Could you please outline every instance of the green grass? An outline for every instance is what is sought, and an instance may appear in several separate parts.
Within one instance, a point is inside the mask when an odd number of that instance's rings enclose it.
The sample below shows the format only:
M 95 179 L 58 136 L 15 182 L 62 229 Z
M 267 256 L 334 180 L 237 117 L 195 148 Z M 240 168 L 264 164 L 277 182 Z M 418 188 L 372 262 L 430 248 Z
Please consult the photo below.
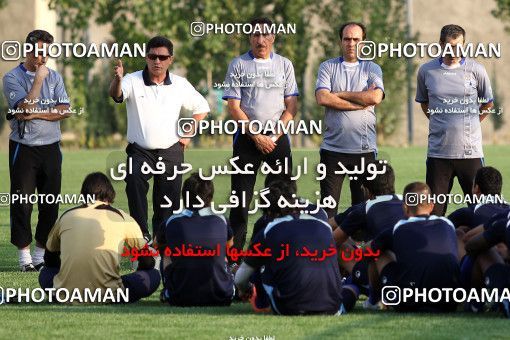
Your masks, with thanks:
M 315 316 L 311 317 L 286 317 L 266 315 L 254 315 L 247 304 L 236 303 L 227 308 L 174 308 L 158 303 L 159 292 L 149 298 L 132 305 L 116 306 L 69 306 L 42 304 L 24 305 L 0 305 L 0 338 L 61 338 L 65 337 L 88 338 L 94 337 L 105 338 L 131 337 L 138 338 L 201 338 L 228 339 L 232 337 L 262 337 L 266 335 L 287 338 L 398 338 L 448 339 L 457 338 L 509 338 L 510 323 L 494 313 L 476 316 L 461 312 L 451 315 L 402 314 L 391 312 L 365 312 L 358 303 L 353 312 L 346 316 L 340 317 Z M 94 171 L 109 172 L 110 167 L 126 157 L 123 150 L 99 150 L 95 151 L 64 151 L 62 193 L 79 194 L 82 180 L 87 173 Z M 9 207 L 0 207 L 0 287 L 37 287 L 37 273 L 18 273 L 16 248 L 9 243 Z M 389 159 L 395 169 L 397 177 L 396 190 L 400 193 L 408 182 L 425 179 L 425 148 L 414 147 L 410 148 L 382 148 L 379 157 Z M 231 153 L 224 150 L 191 150 L 186 152 L 186 161 L 192 163 L 194 168 L 225 164 Z M 486 146 L 486 164 L 498 167 L 506 180 L 510 178 L 509 160 L 510 146 Z M 320 186 L 315 180 L 314 170 L 298 181 L 299 193 L 313 199 Z M 0 192 L 9 192 L 8 159 L 6 153 L 0 153 Z M 223 176 L 215 179 L 216 201 L 224 201 L 230 189 L 229 177 Z M 293 154 L 296 165 L 306 156 L 310 167 L 318 162 L 318 150 L 295 150 Z M 116 206 L 128 211 L 123 181 L 114 184 L 117 193 Z M 348 188 L 344 182 L 344 192 L 341 204 L 343 210 L 348 204 Z M 510 187 L 507 183 L 503 190 L 504 197 L 510 197 Z M 31 224 L 35 225 L 37 210 L 35 206 Z M 261 187 L 263 181 L 261 177 L 257 180 L 257 188 Z M 456 182 L 453 191 L 460 193 L 460 188 Z M 258 215 L 250 217 L 250 223 L 254 222 Z M 71 206 L 61 206 L 62 212 Z M 451 206 L 449 212 L 457 207 Z

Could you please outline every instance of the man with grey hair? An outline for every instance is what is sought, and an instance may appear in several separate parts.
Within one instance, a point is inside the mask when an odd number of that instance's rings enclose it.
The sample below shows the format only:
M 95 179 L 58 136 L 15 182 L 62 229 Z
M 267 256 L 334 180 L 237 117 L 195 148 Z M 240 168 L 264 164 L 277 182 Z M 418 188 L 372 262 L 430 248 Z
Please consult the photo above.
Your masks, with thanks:
M 266 126 L 272 123 L 276 124 L 280 122 L 286 124 L 293 119 L 297 111 L 297 96 L 299 95 L 294 73 L 292 62 L 288 59 L 272 51 L 275 40 L 275 34 L 267 28 L 272 26 L 272 21 L 267 18 L 256 18 L 251 21 L 252 33 L 249 37 L 251 49 L 242 55 L 233 59 L 229 66 L 225 80 L 226 88 L 223 99 L 228 101 L 228 110 L 232 118 L 237 121 L 251 121 L 259 122 L 261 126 Z M 245 204 L 231 209 L 229 218 L 234 234 L 234 247 L 242 249 L 246 239 L 249 204 L 252 199 L 254 186 L 256 181 L 256 173 L 263 161 L 272 166 L 289 161 L 289 169 L 292 169 L 291 147 L 289 138 L 281 130 L 273 135 L 265 134 L 244 134 L 239 130 L 233 138 L 233 156 L 239 158 L 236 164 L 243 168 L 247 165 L 251 165 L 255 174 L 238 174 L 231 176 L 231 188 L 238 197 L 246 196 Z
M 446 44 L 450 44 L 453 50 L 465 43 L 465 30 L 457 25 L 446 25 L 441 29 L 440 38 L 440 44 L 445 52 L 444 56 L 431 60 L 420 67 L 417 77 L 416 101 L 420 103 L 423 112 L 429 120 L 429 125 L 426 181 L 434 195 L 450 193 L 455 175 L 465 195 L 470 195 L 474 178 L 478 169 L 484 166 L 482 144 L 481 122 L 487 115 L 489 110 L 493 105 L 493 95 L 489 78 L 485 69 L 482 65 L 471 59 L 465 58 L 456 53 L 447 56 Z M 446 204 L 437 203 L 434 207 L 433 214 L 438 215 L 444 215 L 447 208 Z

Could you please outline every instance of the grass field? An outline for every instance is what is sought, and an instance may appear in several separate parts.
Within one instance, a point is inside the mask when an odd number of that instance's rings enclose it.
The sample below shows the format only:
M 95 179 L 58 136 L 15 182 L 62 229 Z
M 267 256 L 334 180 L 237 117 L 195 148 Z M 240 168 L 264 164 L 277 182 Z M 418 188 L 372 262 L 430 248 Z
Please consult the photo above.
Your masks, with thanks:
M 441 339 L 510 338 L 510 322 L 493 313 L 477 316 L 459 312 L 453 315 L 400 314 L 392 312 L 365 312 L 359 303 L 350 315 L 339 317 L 316 316 L 310 317 L 286 317 L 267 315 L 254 315 L 248 304 L 237 303 L 225 308 L 173 308 L 158 302 L 159 292 L 149 298 L 132 305 L 114 306 L 67 306 L 44 304 L 0 306 L 0 338 L 118 338 L 122 337 L 139 338 L 198 338 L 225 339 L 234 338 L 255 339 L 273 335 L 276 339 L 307 338 L 396 338 Z M 77 194 L 81 187 L 81 183 L 86 174 L 93 171 L 109 172 L 109 168 L 126 157 L 123 150 L 64 151 L 62 193 Z M 18 273 L 17 249 L 9 243 L 9 207 L 0 207 L 0 287 L 37 287 L 37 273 Z M 425 148 L 382 148 L 379 157 L 388 159 L 395 169 L 397 178 L 396 189 L 399 194 L 408 182 L 425 179 Z M 186 161 L 192 164 L 194 168 L 225 164 L 231 154 L 226 150 L 191 150 L 186 152 Z M 497 167 L 502 173 L 505 180 L 510 180 L 510 146 L 487 146 L 485 150 L 485 164 Z M 299 194 L 314 200 L 319 186 L 312 171 L 298 181 Z M 6 153 L 0 153 L 0 192 L 9 192 L 8 158 Z M 215 178 L 216 202 L 225 199 L 230 189 L 229 177 Z M 294 163 L 299 165 L 305 155 L 314 167 L 318 160 L 318 152 L 314 150 L 294 150 Z M 123 182 L 116 182 L 117 197 L 115 205 L 127 211 L 127 202 Z M 341 205 L 342 210 L 348 205 L 345 193 L 349 191 L 344 183 L 344 193 Z M 506 183 L 503 190 L 504 197 L 510 197 L 510 185 Z M 36 207 L 32 216 L 32 225 L 35 225 L 37 213 Z M 260 177 L 256 185 L 259 189 L 263 181 Z M 459 186 L 455 183 L 454 192 L 460 192 Z M 71 207 L 61 206 L 61 212 Z M 256 216 L 252 216 L 249 221 L 254 223 Z M 449 206 L 449 212 L 456 208 Z

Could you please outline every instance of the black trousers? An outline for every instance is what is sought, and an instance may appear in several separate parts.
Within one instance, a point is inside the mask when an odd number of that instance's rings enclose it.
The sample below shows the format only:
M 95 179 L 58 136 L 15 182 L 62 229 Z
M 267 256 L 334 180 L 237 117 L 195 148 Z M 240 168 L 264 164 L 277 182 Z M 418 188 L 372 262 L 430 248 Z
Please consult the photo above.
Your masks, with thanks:
M 428 156 L 426 164 L 426 182 L 434 195 L 445 194 L 450 193 L 453 186 L 454 177 L 457 177 L 464 195 L 471 195 L 474 180 L 476 173 L 483 165 L 483 159 L 479 158 L 471 159 L 445 159 L 429 157 Z M 447 204 L 441 204 L 437 203 L 434 207 L 432 214 L 440 216 L 445 215 L 447 208 Z
M 276 143 L 275 149 L 270 153 L 265 155 L 258 150 L 250 136 L 239 133 L 234 136 L 233 149 L 233 157 L 240 156 L 236 163 L 242 169 L 247 164 L 253 164 L 254 175 L 246 175 L 236 174 L 231 176 L 231 189 L 235 191 L 241 202 L 242 193 L 244 192 L 246 196 L 246 206 L 240 206 L 231 209 L 229 217 L 234 236 L 234 248 L 243 249 L 246 240 L 248 216 L 249 206 L 253 196 L 254 186 L 256 182 L 257 172 L 263 160 L 271 166 L 275 166 L 278 159 L 283 165 L 287 157 L 289 164 L 289 172 L 291 172 L 292 166 L 292 160 L 290 144 L 288 136 L 281 136 Z
M 130 143 L 126 148 L 127 158 L 132 160 L 132 172 L 125 177 L 127 195 L 130 214 L 138 223 L 145 238 L 150 239 L 151 237 L 148 227 L 148 206 L 147 195 L 149 188 L 149 180 L 154 176 L 153 189 L 153 211 L 152 224 L 154 236 L 158 233 L 160 226 L 168 217 L 172 215 L 173 210 L 177 210 L 180 205 L 180 194 L 182 183 L 182 175 L 178 175 L 175 179 L 171 181 L 167 180 L 167 176 L 174 176 L 174 168 L 181 169 L 184 158 L 184 147 L 178 142 L 166 149 L 145 150 L 135 143 Z M 144 162 L 148 164 L 150 168 L 157 171 L 156 164 L 159 160 L 159 156 L 165 165 L 165 172 L 162 174 L 143 174 L 141 170 Z M 172 204 L 171 208 L 161 208 L 161 204 L 166 204 L 165 195 L 171 200 Z
M 349 170 L 353 170 L 355 166 L 360 166 L 362 157 L 365 159 L 365 164 L 374 161 L 376 157 L 375 152 L 358 154 L 353 154 L 341 153 L 320 149 L 320 163 L 325 164 L 326 168 L 326 177 L 320 182 L 321 200 L 330 195 L 334 198 L 338 205 L 333 209 L 325 209 L 328 216 L 330 218 L 336 215 L 340 199 L 343 182 L 346 175 L 344 174 L 335 174 L 334 172 L 341 169 L 337 163 L 340 162 Z M 361 187 L 362 183 L 361 177 L 356 180 L 350 180 L 351 202 L 351 206 L 365 201 L 364 193 Z
M 27 196 L 35 193 L 36 189 L 38 194 L 55 195 L 55 200 L 61 189 L 61 170 L 62 156 L 58 142 L 49 145 L 29 146 L 9 140 L 9 147 L 10 194 L 23 194 Z M 11 243 L 19 248 L 26 247 L 32 243 L 31 216 L 33 208 L 32 203 L 16 201 L 10 203 L 11 231 Z M 45 246 L 50 231 L 58 217 L 59 203 L 47 204 L 42 200 L 38 200 L 38 219 L 35 236 L 36 241 Z

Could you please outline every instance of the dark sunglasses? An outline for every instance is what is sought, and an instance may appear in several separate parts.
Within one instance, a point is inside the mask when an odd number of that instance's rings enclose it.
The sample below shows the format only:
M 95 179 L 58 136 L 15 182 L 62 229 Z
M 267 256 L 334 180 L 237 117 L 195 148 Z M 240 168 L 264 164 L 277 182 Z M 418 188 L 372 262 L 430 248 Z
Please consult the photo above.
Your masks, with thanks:
M 168 55 L 162 55 L 152 54 L 148 54 L 147 56 L 149 59 L 155 61 L 153 60 L 159 59 L 161 61 L 165 61 L 172 56 Z

